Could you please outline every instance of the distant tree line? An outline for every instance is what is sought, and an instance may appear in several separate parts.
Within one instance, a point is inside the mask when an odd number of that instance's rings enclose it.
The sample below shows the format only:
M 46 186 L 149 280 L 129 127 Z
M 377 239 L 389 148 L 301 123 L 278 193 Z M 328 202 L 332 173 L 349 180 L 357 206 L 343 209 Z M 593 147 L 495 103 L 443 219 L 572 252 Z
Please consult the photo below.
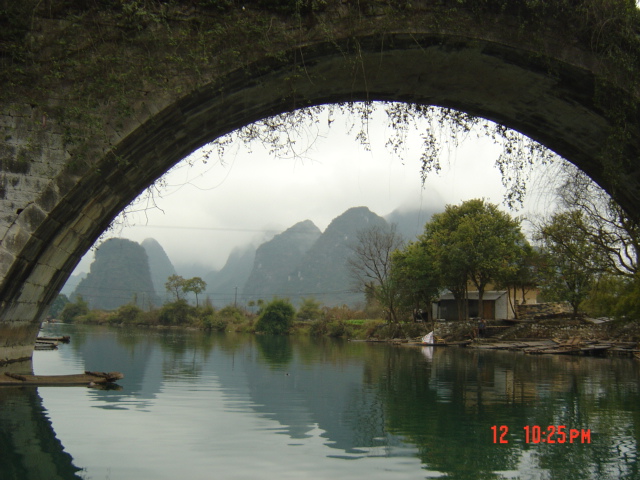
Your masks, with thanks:
M 268 302 L 261 300 L 255 302 L 256 312 L 252 312 L 230 304 L 217 310 L 207 298 L 202 304 L 190 305 L 182 295 L 186 293 L 180 288 L 175 290 L 177 284 L 181 283 L 180 278 L 173 276 L 167 279 L 167 288 L 171 288 L 176 297 L 159 308 L 146 311 L 131 303 L 110 311 L 90 309 L 86 301 L 79 297 L 73 302 L 69 302 L 65 296 L 64 306 L 55 317 L 66 323 L 86 323 L 93 324 L 196 328 L 208 331 L 225 331 L 281 335 L 293 333 L 320 336 L 369 338 L 371 337 L 386 338 L 391 334 L 385 322 L 375 318 L 377 311 L 365 311 L 352 309 L 345 305 L 337 307 L 326 307 L 312 297 L 304 298 L 298 309 L 287 299 L 275 298 Z M 185 282 L 188 291 L 189 283 Z M 423 333 L 417 330 L 416 335 Z

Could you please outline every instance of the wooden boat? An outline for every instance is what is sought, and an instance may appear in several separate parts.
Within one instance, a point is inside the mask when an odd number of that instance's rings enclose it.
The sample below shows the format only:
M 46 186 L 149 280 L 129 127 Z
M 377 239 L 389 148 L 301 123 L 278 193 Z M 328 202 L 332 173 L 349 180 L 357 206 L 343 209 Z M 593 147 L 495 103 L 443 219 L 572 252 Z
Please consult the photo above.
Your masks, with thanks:
M 87 386 L 95 386 L 111 384 L 125 377 L 121 372 L 95 372 L 87 371 L 82 374 L 62 375 L 38 375 L 18 374 L 6 372 L 0 376 L 0 386 L 78 386 L 82 385 Z

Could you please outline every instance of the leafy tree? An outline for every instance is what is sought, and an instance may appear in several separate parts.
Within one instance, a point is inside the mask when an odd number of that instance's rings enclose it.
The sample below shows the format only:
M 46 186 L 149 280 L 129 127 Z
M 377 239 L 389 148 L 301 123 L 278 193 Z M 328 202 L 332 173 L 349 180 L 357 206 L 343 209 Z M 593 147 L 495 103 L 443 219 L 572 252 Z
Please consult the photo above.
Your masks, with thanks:
M 586 294 L 579 294 L 585 298 L 580 305 L 592 315 L 640 318 L 640 311 L 635 295 L 640 289 L 640 275 L 638 269 L 638 259 L 640 252 L 640 225 L 634 221 L 597 185 L 584 173 L 568 162 L 564 162 L 553 172 L 557 185 L 556 192 L 560 209 L 557 217 L 551 217 L 538 226 L 539 237 L 546 235 L 545 241 L 552 241 L 556 250 L 571 258 L 573 264 L 593 272 L 593 278 Z M 549 228 L 559 221 L 564 222 L 562 236 L 557 226 Z M 573 230 L 572 236 L 567 232 Z
M 402 247 L 404 242 L 401 235 L 397 233 L 395 225 L 387 226 L 375 225 L 368 229 L 358 232 L 356 244 L 352 246 L 353 255 L 348 259 L 348 264 L 351 275 L 360 290 L 380 303 L 388 312 L 390 321 L 398 323 L 398 298 L 399 292 L 395 280 L 391 274 L 392 258 L 393 252 Z
M 200 277 L 195 277 L 183 280 L 182 287 L 182 291 L 186 293 L 191 292 L 195 294 L 196 298 L 196 306 L 199 306 L 198 301 L 198 294 L 203 292 L 206 288 L 206 282 Z
M 174 275 L 169 276 L 165 285 L 167 291 L 171 293 L 175 296 L 175 300 L 178 301 L 182 299 L 182 295 L 184 292 L 185 279 L 181 276 L 176 274 L 172 274 Z
M 598 277 L 592 289 L 588 292 L 585 300 L 581 303 L 580 308 L 592 316 L 597 317 L 626 317 L 630 316 L 636 319 L 640 318 L 640 301 L 639 290 L 640 283 L 636 280 L 617 275 L 610 275 L 606 274 Z
M 160 323 L 167 325 L 177 325 L 185 323 L 189 320 L 189 317 L 195 316 L 195 307 L 189 305 L 185 299 L 179 299 L 174 302 L 166 304 L 160 309 L 159 318 Z
M 399 290 L 399 302 L 404 308 L 416 311 L 425 311 L 431 319 L 431 305 L 437 299 L 442 288 L 439 273 L 432 259 L 420 242 L 411 242 L 403 249 L 395 251 L 392 256 L 392 275 Z
M 520 253 L 512 266 L 501 273 L 496 279 L 496 283 L 499 287 L 508 289 L 509 300 L 512 311 L 516 314 L 515 304 L 522 304 L 526 303 L 526 296 L 528 292 L 538 287 L 541 282 L 541 271 L 544 265 L 543 257 L 538 250 L 532 247 L 526 240 L 520 247 Z M 510 292 L 513 291 L 513 300 Z M 520 294 L 520 299 L 518 302 L 518 294 Z
M 460 319 L 468 317 L 467 294 L 467 286 L 469 282 L 473 283 L 478 291 L 479 315 L 483 315 L 483 295 L 488 284 L 497 281 L 515 267 L 525 241 L 518 222 L 492 204 L 488 203 L 481 199 L 473 199 L 458 205 L 447 205 L 444 212 L 433 216 L 431 221 L 425 227 L 425 233 L 420 237 L 420 241 L 434 267 L 439 273 L 441 284 L 449 289 L 457 300 Z
M 581 211 L 580 221 L 573 223 L 573 228 L 579 229 L 586 240 L 593 244 L 593 248 L 601 252 L 604 270 L 613 275 L 620 275 L 631 278 L 638 274 L 638 258 L 640 254 L 640 224 L 632 220 L 610 196 L 596 184 L 583 172 L 565 161 L 559 175 L 561 179 L 557 194 L 562 211 Z
M 292 326 L 295 314 L 295 309 L 291 303 L 287 300 L 279 299 L 274 299 L 264 307 L 256 323 L 256 331 L 269 334 L 284 334 L 288 332 Z
M 302 303 L 296 315 L 296 319 L 303 321 L 316 320 L 320 319 L 323 315 L 321 308 L 321 303 L 311 297 L 309 298 L 303 298 Z
M 554 214 L 549 221 L 538 230 L 537 237 L 542 245 L 547 265 L 543 272 L 544 280 L 542 290 L 547 299 L 559 301 L 568 301 L 572 307 L 574 316 L 577 315 L 581 303 L 585 300 L 604 270 L 605 261 L 602 252 L 591 242 L 584 226 L 584 215 L 578 210 Z
M 220 318 L 224 319 L 228 322 L 235 323 L 240 323 L 246 320 L 246 313 L 236 306 L 232 305 L 228 305 L 219 310 L 218 315 Z
M 138 323 L 142 320 L 143 316 L 143 312 L 140 308 L 135 305 L 128 304 L 120 307 L 114 312 L 113 317 L 114 320 L 124 323 Z
M 48 315 L 53 318 L 58 318 L 65 306 L 69 303 L 69 298 L 64 294 L 59 294 L 49 308 Z
M 60 314 L 60 319 L 64 322 L 73 322 L 79 317 L 83 315 L 87 315 L 89 312 L 89 308 L 87 302 L 85 302 L 81 296 L 78 296 L 75 302 L 66 304 Z

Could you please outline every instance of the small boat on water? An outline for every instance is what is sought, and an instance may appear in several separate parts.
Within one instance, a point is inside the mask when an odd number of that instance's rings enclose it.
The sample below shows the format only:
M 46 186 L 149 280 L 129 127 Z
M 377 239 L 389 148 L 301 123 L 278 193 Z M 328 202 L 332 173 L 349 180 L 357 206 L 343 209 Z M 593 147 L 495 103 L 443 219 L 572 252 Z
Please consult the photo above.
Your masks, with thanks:
M 63 375 L 41 375 L 19 374 L 7 372 L 0 374 L 0 386 L 96 386 L 112 384 L 116 381 L 125 377 L 121 372 L 95 372 L 87 371 L 81 374 Z

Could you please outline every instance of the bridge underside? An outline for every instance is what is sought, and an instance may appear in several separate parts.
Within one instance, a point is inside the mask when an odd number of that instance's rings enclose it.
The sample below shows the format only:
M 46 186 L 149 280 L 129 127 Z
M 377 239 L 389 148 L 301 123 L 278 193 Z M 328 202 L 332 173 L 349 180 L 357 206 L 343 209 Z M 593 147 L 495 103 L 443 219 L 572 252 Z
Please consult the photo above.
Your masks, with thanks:
M 51 108 L 13 103 L 0 110 L 1 146 L 7 159 L 3 160 L 2 213 L 0 257 L 0 362 L 31 357 L 32 345 L 44 313 L 82 256 L 126 205 L 175 163 L 213 139 L 265 117 L 303 107 L 328 103 L 374 100 L 400 101 L 450 107 L 498 122 L 526 134 L 571 161 L 612 194 L 628 212 L 640 212 L 640 174 L 636 160 L 640 145 L 640 128 L 637 116 L 624 126 L 632 133 L 621 147 L 626 159 L 613 171 L 602 147 L 610 144 L 615 128 L 596 98 L 603 92 L 595 57 L 561 41 L 546 46 L 543 53 L 515 41 L 517 29 L 502 28 L 499 39 L 493 31 L 486 35 L 422 31 L 405 32 L 399 27 L 392 32 L 341 36 L 330 41 L 306 41 L 276 56 L 269 55 L 195 85 L 181 80 L 183 88 L 156 86 L 131 99 L 126 117 L 112 118 L 112 111 L 105 106 L 100 138 L 86 138 L 85 158 L 91 161 L 77 162 L 79 145 L 64 143 L 65 115 L 49 113 L 66 111 L 52 95 Z M 29 169 L 18 162 L 20 152 L 33 152 Z

